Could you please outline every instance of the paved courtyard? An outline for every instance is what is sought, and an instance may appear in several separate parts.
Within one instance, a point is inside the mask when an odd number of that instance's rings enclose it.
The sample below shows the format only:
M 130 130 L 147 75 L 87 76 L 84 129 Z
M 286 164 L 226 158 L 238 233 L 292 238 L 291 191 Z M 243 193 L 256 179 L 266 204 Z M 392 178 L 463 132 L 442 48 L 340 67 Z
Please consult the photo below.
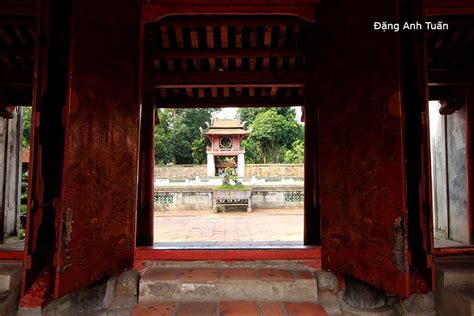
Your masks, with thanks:
M 304 222 L 303 209 L 297 209 L 257 209 L 251 213 L 234 211 L 215 213 L 210 210 L 168 211 L 155 212 L 154 231 L 154 240 L 157 247 L 186 249 L 193 248 L 271 248 L 303 246 L 303 232 Z

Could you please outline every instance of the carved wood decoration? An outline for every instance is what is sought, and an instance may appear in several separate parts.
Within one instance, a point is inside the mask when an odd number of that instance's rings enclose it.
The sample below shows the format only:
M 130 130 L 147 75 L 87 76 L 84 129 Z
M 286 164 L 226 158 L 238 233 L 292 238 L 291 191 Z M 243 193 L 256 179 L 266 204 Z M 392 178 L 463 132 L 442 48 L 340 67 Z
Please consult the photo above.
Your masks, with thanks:
M 18 106 L 31 105 L 32 97 L 33 69 L 36 37 L 35 30 L 36 24 L 35 20 L 36 0 L 30 0 L 16 1 L 14 0 L 0 0 L 0 104 L 0 113 L 4 113 L 8 115 L 8 109 L 6 112 L 3 106 L 13 105 Z
M 109 1 L 73 0 L 72 4 L 70 77 L 65 129 L 65 143 L 61 213 L 58 223 L 59 249 L 56 261 L 56 276 L 54 294 L 56 298 L 121 270 L 132 266 L 135 241 L 135 215 L 137 203 L 139 108 L 137 95 L 139 22 L 139 8 L 136 1 Z
M 407 253 L 407 215 L 405 207 L 405 185 L 402 136 L 403 124 L 400 96 L 400 69 L 396 34 L 374 32 L 365 21 L 371 21 L 374 16 L 396 21 L 398 1 L 380 2 L 364 1 L 351 4 L 340 1 L 330 1 L 321 7 L 320 40 L 326 44 L 318 48 L 317 60 L 325 60 L 316 67 L 317 97 L 319 114 L 320 152 L 320 179 L 323 267 L 330 270 L 348 275 L 394 293 L 406 296 L 410 294 L 409 271 Z

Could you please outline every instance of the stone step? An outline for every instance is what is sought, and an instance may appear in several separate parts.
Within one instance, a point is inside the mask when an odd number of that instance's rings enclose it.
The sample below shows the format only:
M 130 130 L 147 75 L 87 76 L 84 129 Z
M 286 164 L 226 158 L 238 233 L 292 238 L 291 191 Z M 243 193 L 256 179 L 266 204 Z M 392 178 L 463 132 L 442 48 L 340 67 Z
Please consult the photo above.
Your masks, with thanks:
M 437 289 L 435 296 L 436 309 L 440 315 L 447 316 L 453 315 L 460 316 L 469 316 L 474 315 L 474 257 L 470 256 L 462 257 L 457 256 L 438 259 L 436 267 Z
M 0 292 L 10 291 L 16 288 L 21 281 L 21 274 L 22 264 L 0 264 Z
M 0 315 L 13 315 L 18 305 L 19 300 L 20 296 L 21 280 L 22 262 L 4 260 L 6 261 L 0 261 Z
M 267 260 L 245 261 L 197 261 L 199 260 L 187 261 L 153 260 L 151 261 L 144 261 L 144 266 L 146 269 L 151 268 L 246 268 L 269 269 L 298 270 L 308 270 L 309 268 L 307 263 L 302 260 Z
M 449 316 L 453 315 L 460 316 L 469 316 L 474 315 L 474 286 L 473 285 L 469 286 L 454 286 L 443 290 L 442 297 L 437 302 L 437 310 L 439 315 L 444 316 Z
M 474 285 L 474 257 L 470 256 L 464 257 L 450 257 L 442 258 L 437 260 L 437 276 L 438 286 L 446 288 L 451 286 L 455 286 Z
M 234 315 L 257 316 L 272 316 L 301 315 L 322 316 L 327 314 L 322 306 L 314 302 L 296 302 L 274 301 L 259 301 L 250 300 L 246 301 L 210 301 L 204 302 L 193 301 L 186 302 L 180 301 L 157 301 L 140 303 L 133 308 L 131 316 L 164 315 L 189 316 L 204 316 Z
M 266 268 L 212 268 L 162 267 L 160 268 L 148 268 L 142 274 L 139 285 L 139 302 L 150 301 L 211 301 L 222 300 L 241 301 L 254 300 L 271 301 L 318 302 L 316 278 L 308 268 L 299 270 Z

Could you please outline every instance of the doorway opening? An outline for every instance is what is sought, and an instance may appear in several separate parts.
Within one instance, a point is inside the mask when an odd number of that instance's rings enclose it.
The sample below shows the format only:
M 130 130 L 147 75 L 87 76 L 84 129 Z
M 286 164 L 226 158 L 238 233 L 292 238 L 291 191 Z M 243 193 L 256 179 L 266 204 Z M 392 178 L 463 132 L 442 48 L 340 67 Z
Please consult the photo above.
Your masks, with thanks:
M 24 246 L 27 206 L 28 179 L 29 154 L 31 127 L 31 107 L 23 106 L 13 108 L 9 116 L 3 117 L 0 116 L 0 160 L 2 163 L 2 167 L 0 171 L 0 215 L 1 221 L 0 226 L 1 230 L 0 239 L 0 251 L 23 251 Z
M 427 35 L 427 60 L 429 91 L 428 114 L 430 160 L 432 216 L 432 230 L 435 248 L 458 248 L 456 251 L 463 251 L 459 248 L 471 247 L 474 243 L 473 224 L 473 206 L 472 195 L 473 181 L 472 154 L 472 112 L 472 70 L 474 66 L 474 40 L 472 36 L 474 29 L 471 16 L 437 16 L 428 18 L 429 21 L 441 20 L 449 22 L 449 30 L 430 31 Z
M 464 247 L 471 244 L 469 223 L 467 187 L 467 160 L 466 149 L 467 127 L 467 114 L 466 105 L 460 105 L 456 108 L 449 108 L 438 101 L 429 101 L 430 152 L 431 158 L 433 229 L 435 241 L 435 247 L 439 248 L 448 247 Z
M 280 107 L 276 108 L 215 108 L 157 109 L 159 122 L 155 127 L 154 213 L 154 247 L 183 249 L 222 248 L 283 248 L 304 246 L 304 125 L 301 121 L 301 107 Z
M 304 151 L 304 128 L 299 117 L 306 116 L 312 119 L 311 132 L 316 131 L 315 108 L 307 105 L 306 83 L 310 80 L 304 70 L 312 66 L 310 57 L 314 48 L 312 37 L 314 25 L 310 22 L 294 16 L 274 15 L 191 15 L 175 15 L 144 24 L 143 79 L 143 90 L 145 109 L 158 108 L 155 120 L 155 150 L 156 174 L 152 188 L 142 191 L 147 203 L 153 193 L 153 208 L 145 207 L 147 220 L 137 220 L 145 227 L 153 217 L 154 226 L 153 233 L 147 226 L 147 235 L 138 240 L 149 240 L 152 233 L 154 245 L 170 248 L 255 248 L 296 247 L 315 244 L 319 239 L 319 218 L 315 193 L 316 180 L 308 186 L 303 181 L 305 172 L 316 173 L 313 167 L 305 170 L 303 161 L 310 155 L 309 166 L 317 166 L 317 155 Z M 147 140 L 142 150 L 147 151 L 146 166 L 150 166 L 149 149 L 151 142 Z M 196 120 L 206 117 L 205 124 L 181 123 L 191 118 Z M 173 218 L 167 216 L 172 208 L 185 213 Z M 281 134 L 287 124 L 292 126 L 287 135 Z M 295 225 L 287 225 L 289 216 L 294 216 Z M 141 177 L 149 179 L 150 170 L 141 173 Z M 189 192 L 190 186 L 196 186 L 200 192 Z M 294 168 L 281 166 L 284 164 L 300 164 Z M 269 225 L 268 218 L 278 219 L 273 225 Z M 166 156 L 170 149 L 175 151 L 174 155 Z M 172 192 L 171 186 L 182 188 Z M 292 207 L 296 213 L 286 214 Z M 158 214 L 158 220 L 149 213 Z M 150 186 L 148 179 L 143 188 Z M 295 227 L 291 237 L 290 227 Z M 147 110 L 147 117 L 153 113 Z M 188 236 L 186 230 L 194 233 Z

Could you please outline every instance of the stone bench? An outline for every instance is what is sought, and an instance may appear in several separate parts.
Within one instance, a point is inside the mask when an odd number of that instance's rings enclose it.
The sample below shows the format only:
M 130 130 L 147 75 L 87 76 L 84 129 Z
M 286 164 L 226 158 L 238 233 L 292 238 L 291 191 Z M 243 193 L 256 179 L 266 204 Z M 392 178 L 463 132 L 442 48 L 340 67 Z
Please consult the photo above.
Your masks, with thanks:
M 252 192 L 249 188 L 249 190 L 213 190 L 213 210 L 216 214 L 219 210 L 218 209 L 219 206 L 247 206 L 247 212 L 252 212 L 252 205 L 251 198 Z

